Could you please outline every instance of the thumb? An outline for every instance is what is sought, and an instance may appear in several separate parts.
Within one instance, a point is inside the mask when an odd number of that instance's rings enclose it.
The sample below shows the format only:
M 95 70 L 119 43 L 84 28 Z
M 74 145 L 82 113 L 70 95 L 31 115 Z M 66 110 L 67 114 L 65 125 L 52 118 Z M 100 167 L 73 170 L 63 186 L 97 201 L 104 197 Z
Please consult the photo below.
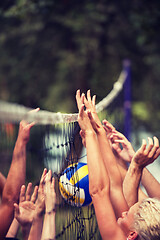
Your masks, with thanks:
M 89 110 L 87 110 L 87 114 L 90 120 L 90 122 L 94 130 L 97 132 L 97 131 L 99 127 L 92 115 L 91 111 Z
M 14 210 L 15 216 L 18 216 L 19 214 L 19 205 L 16 203 L 14 203 Z

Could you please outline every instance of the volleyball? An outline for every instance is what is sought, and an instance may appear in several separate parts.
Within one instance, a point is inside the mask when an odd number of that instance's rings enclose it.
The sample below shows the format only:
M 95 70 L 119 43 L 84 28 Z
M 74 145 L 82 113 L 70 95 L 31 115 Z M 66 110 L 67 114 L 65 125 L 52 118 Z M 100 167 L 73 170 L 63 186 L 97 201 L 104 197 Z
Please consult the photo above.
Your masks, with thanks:
M 89 184 L 88 171 L 88 167 L 86 163 L 79 162 L 81 163 L 75 163 L 67 167 L 63 172 L 59 180 L 59 189 L 62 196 L 64 200 L 68 203 L 73 206 L 80 207 L 86 206 L 91 204 L 92 200 L 90 195 L 89 192 Z

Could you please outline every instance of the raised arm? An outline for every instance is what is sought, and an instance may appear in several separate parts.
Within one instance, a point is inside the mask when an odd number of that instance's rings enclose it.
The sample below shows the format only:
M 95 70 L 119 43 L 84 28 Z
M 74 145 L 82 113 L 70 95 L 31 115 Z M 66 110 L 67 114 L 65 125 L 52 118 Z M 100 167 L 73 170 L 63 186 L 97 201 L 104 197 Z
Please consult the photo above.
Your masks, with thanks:
M 26 145 L 29 139 L 30 131 L 30 130 L 34 124 L 33 122 L 29 124 L 25 121 L 21 121 L 20 123 L 18 135 L 16 143 L 14 148 L 11 165 L 3 191 L 2 198 L 2 202 L 0 206 L 0 237 L 3 239 L 7 233 L 14 216 L 14 208 L 13 204 L 18 201 L 19 194 L 22 183 L 23 185 L 25 180 L 26 166 Z M 36 111 L 40 109 L 36 109 L 35 111 Z
M 148 137 L 149 141 L 148 147 L 145 140 L 143 140 L 142 145 L 138 151 L 136 153 L 132 159 L 131 163 L 125 177 L 123 184 L 123 189 L 125 197 L 127 200 L 129 206 L 131 206 L 137 202 L 138 200 L 138 190 L 142 175 L 143 169 L 148 165 L 152 163 L 160 154 L 159 142 L 157 138 L 155 136 L 154 139 L 154 144 L 153 141 L 150 137 L 149 139 Z
M 160 184 L 155 177 L 151 174 L 147 168 L 144 168 L 143 171 L 141 182 L 145 189 L 149 197 L 154 198 L 159 198 L 160 200 Z
M 134 156 L 135 152 L 132 146 L 131 142 L 129 142 L 127 138 L 121 133 L 114 128 L 111 123 L 110 124 L 107 120 L 103 120 L 103 126 L 111 143 L 111 146 L 118 160 L 122 159 L 124 161 L 122 162 L 128 163 L 126 162 L 130 163 L 133 156 Z M 121 143 L 121 147 L 120 145 Z
M 26 190 L 25 185 L 22 185 L 20 193 L 19 202 L 19 206 L 16 202 L 14 205 L 15 209 L 15 217 L 16 219 L 19 223 L 22 229 L 22 233 L 23 237 L 24 240 L 28 240 L 28 238 L 32 224 L 34 216 L 35 210 L 35 203 L 37 195 L 38 189 L 37 185 L 34 189 L 33 195 L 32 193 L 31 195 L 32 189 L 32 183 L 29 183 Z
M 38 196 L 37 200 L 35 204 L 35 210 L 32 225 L 29 236 L 28 240 L 40 240 L 42 235 L 43 221 L 44 214 L 45 210 L 45 199 L 44 190 L 45 178 L 47 173 L 47 169 L 45 168 L 43 172 L 41 177 L 39 186 L 38 191 Z
M 19 194 L 22 183 L 23 185 L 25 180 L 26 164 L 26 145 L 29 138 L 29 136 L 30 128 L 34 125 L 32 124 L 27 124 L 26 122 L 22 121 L 20 124 L 18 136 L 13 153 L 12 161 L 5 185 L 3 190 L 2 199 L 2 203 L 0 207 L 0 236 L 5 236 L 8 230 L 13 219 L 14 214 L 13 210 L 14 210 L 13 204 L 18 201 Z
M 56 209 L 55 211 L 56 201 L 55 184 L 55 180 L 56 179 L 52 178 L 52 173 L 50 169 L 46 176 L 45 181 L 44 189 L 45 197 L 45 211 L 44 222 L 43 227 L 41 240 L 46 240 L 50 239 L 51 240 L 55 240 L 56 233 L 55 226 L 55 219 Z
M 97 135 L 98 142 L 103 161 L 103 164 L 106 169 L 107 170 L 110 181 L 110 195 L 112 204 L 117 218 L 121 216 L 122 212 L 128 210 L 128 207 L 122 191 L 122 180 L 121 173 L 120 173 L 116 159 L 110 146 L 110 144 L 107 137 L 106 132 L 102 125 L 100 120 L 99 119 L 95 109 L 95 105 L 93 101 L 91 100 L 90 91 L 88 91 L 87 94 L 87 100 L 85 97 L 84 101 L 85 105 L 88 110 L 90 110 L 91 114 L 89 114 L 92 125 Z
M 116 222 L 116 218 L 113 209 L 110 199 L 110 187 L 108 174 L 104 165 L 96 134 L 89 119 L 87 114 L 84 110 L 84 105 L 83 103 L 84 95 L 80 96 L 80 92 L 77 90 L 76 98 L 79 111 L 78 121 L 85 138 L 87 154 L 87 161 L 89 173 L 89 188 L 93 203 L 95 210 L 99 228 L 101 235 L 103 239 L 118 240 L 116 239 L 122 240 L 126 239 Z M 108 156 L 110 159 L 110 147 L 107 143 L 106 147 L 108 151 Z
M 106 132 L 108 128 L 109 125 L 110 130 L 111 134 L 110 132 L 109 139 L 110 137 L 112 147 L 114 150 L 115 155 L 117 156 L 118 162 L 122 177 L 124 179 L 125 176 L 127 171 L 125 164 L 126 163 L 130 164 L 131 161 L 135 153 L 135 152 L 131 144 L 128 140 L 123 134 L 112 128 L 112 132 L 110 126 L 110 125 L 112 125 L 105 120 L 103 122 L 105 126 Z M 149 197 L 153 197 L 160 198 L 160 184 L 155 178 L 149 171 L 147 168 L 144 168 L 142 173 L 141 182 L 141 183 L 144 187 Z M 140 188 L 138 196 L 139 195 L 138 199 L 141 201 L 143 199 L 147 197 L 147 196 Z M 121 144 L 122 148 L 118 145 Z M 120 160 L 121 158 L 121 162 Z
M 128 170 L 128 167 L 132 159 L 135 154 L 135 152 L 132 146 L 131 142 L 129 142 L 127 138 L 121 133 L 115 129 L 112 125 L 112 124 L 105 120 L 103 120 L 104 128 L 105 129 L 107 133 L 107 137 L 109 138 L 111 145 L 112 148 L 118 164 L 119 170 L 120 170 L 123 181 L 124 181 L 124 179 Z M 148 196 L 139 188 L 138 193 L 138 200 L 141 201 Z M 109 135 L 108 133 L 109 131 Z M 142 175 L 143 177 L 143 174 Z
M 17 234 L 18 234 L 19 226 L 19 222 L 14 218 L 7 233 L 6 238 L 16 238 Z

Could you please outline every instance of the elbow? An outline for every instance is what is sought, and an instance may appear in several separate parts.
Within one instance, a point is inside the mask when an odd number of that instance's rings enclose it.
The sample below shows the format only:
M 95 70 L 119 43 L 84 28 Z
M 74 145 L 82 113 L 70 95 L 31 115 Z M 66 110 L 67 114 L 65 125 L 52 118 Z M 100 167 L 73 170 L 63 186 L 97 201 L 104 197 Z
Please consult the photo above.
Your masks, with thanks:
M 7 190 L 9 191 L 3 191 L 2 199 L 2 203 L 4 203 L 8 205 L 13 205 L 13 204 L 18 202 L 19 196 L 19 194 L 15 194 L 11 191 Z
M 95 186 L 89 186 L 89 191 L 91 198 L 96 194 L 98 193 L 99 189 Z
M 90 195 L 92 199 L 96 196 L 100 196 L 105 194 L 109 194 L 109 187 L 105 186 L 102 185 L 102 186 L 95 184 L 90 186 L 89 185 L 89 189 Z

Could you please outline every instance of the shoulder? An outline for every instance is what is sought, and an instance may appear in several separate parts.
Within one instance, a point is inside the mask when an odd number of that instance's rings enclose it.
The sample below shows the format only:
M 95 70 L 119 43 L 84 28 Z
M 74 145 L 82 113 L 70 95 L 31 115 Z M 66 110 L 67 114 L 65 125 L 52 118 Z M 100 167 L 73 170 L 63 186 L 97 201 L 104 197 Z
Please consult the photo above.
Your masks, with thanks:
M 104 232 L 104 235 L 102 237 L 103 240 L 109 240 L 107 239 L 112 240 L 126 240 L 126 236 L 124 234 L 121 229 L 115 229 L 115 231 L 110 231 L 105 234 Z
M 105 240 L 105 239 L 108 240 L 108 239 L 113 240 L 126 240 L 126 238 L 123 232 L 117 222 L 113 208 L 108 195 L 107 194 L 103 194 L 106 192 L 104 190 L 104 193 L 96 194 L 92 199 L 95 211 L 98 224 L 102 239 Z

